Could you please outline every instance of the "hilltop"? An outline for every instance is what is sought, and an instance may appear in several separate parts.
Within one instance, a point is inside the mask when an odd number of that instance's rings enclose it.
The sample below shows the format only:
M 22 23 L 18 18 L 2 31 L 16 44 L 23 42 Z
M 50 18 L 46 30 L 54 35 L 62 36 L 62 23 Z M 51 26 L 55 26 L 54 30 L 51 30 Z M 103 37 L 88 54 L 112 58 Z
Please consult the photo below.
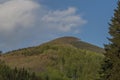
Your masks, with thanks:
M 89 43 L 82 41 L 78 38 L 74 37 L 60 37 L 62 38 L 58 38 L 50 42 L 57 43 L 70 44 L 75 47 L 78 48 L 87 50 L 95 52 L 102 53 L 104 52 L 104 49 Z

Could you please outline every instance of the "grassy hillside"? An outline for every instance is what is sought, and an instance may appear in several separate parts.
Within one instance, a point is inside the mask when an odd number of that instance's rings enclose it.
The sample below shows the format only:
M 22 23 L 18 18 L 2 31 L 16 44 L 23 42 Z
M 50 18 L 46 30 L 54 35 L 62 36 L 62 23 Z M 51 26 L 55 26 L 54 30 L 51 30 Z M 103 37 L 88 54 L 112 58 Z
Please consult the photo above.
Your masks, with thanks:
M 78 43 L 81 43 L 81 41 L 79 41 L 79 39 L 72 37 L 62 37 L 64 38 L 59 38 L 47 43 L 45 43 L 41 45 L 36 47 L 26 48 L 14 51 L 9 52 L 1 56 L 0 57 L 1 60 L 5 61 L 6 64 L 12 68 L 16 67 L 21 68 L 23 67 L 28 69 L 34 72 L 36 72 L 37 75 L 43 79 L 41 80 L 94 80 L 99 77 L 98 71 L 99 71 L 102 61 L 104 57 L 102 53 L 101 55 L 99 50 L 98 54 L 96 51 L 83 47 L 85 42 L 82 43 L 82 46 L 75 43 L 74 42 L 78 41 Z M 93 45 L 87 43 L 89 46 L 90 49 Z M 98 50 L 102 48 L 100 48 L 96 47 Z

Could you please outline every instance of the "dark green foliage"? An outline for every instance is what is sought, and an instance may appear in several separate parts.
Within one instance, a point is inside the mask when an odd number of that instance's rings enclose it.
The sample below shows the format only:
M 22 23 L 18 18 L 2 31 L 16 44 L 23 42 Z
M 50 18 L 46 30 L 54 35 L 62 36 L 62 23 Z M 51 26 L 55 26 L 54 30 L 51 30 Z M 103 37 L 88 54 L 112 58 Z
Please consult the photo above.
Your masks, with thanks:
M 106 53 L 105 54 L 106 58 L 105 63 L 102 68 L 103 73 L 102 73 L 101 77 L 102 75 L 102 79 L 100 80 L 120 80 L 120 1 L 118 1 L 118 6 L 116 10 L 115 8 L 114 16 L 111 20 L 109 31 L 109 33 L 111 36 L 111 38 L 109 38 L 110 44 L 106 45 L 105 44 L 105 49 Z
M 2 51 L 0 51 L 0 57 L 2 55 Z
M 0 63 L 0 80 L 41 80 L 34 74 L 36 73 L 31 73 L 23 68 L 22 69 L 18 69 L 16 68 L 12 69 L 4 64 L 1 60 Z
M 2 52 L 3 51 L 0 51 L 0 55 Z

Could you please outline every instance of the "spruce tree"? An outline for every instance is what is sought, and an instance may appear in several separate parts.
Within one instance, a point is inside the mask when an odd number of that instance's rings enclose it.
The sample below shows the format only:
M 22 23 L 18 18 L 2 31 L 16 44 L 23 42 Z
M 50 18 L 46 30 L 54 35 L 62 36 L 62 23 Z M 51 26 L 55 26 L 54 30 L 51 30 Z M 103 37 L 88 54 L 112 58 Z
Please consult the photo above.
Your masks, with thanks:
M 111 42 L 109 44 L 105 45 L 105 52 L 106 50 L 105 54 L 106 58 L 104 62 L 106 63 L 102 66 L 103 73 L 102 75 L 102 79 L 100 80 L 120 80 L 120 0 L 118 1 L 118 5 L 117 7 L 114 11 L 114 16 L 113 16 L 109 25 L 110 26 L 109 29 L 109 33 L 111 36 L 111 38 L 107 39 Z

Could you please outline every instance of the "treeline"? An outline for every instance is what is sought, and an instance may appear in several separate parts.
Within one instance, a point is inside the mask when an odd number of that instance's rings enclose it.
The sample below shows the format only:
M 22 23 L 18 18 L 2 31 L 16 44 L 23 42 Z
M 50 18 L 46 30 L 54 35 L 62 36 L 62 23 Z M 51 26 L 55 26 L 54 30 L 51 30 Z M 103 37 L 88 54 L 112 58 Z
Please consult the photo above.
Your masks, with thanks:
M 1 61 L 0 62 L 0 80 L 42 80 L 40 78 L 35 75 L 35 73 L 30 72 L 27 70 L 23 68 L 19 69 L 16 68 L 12 69 L 6 65 Z

